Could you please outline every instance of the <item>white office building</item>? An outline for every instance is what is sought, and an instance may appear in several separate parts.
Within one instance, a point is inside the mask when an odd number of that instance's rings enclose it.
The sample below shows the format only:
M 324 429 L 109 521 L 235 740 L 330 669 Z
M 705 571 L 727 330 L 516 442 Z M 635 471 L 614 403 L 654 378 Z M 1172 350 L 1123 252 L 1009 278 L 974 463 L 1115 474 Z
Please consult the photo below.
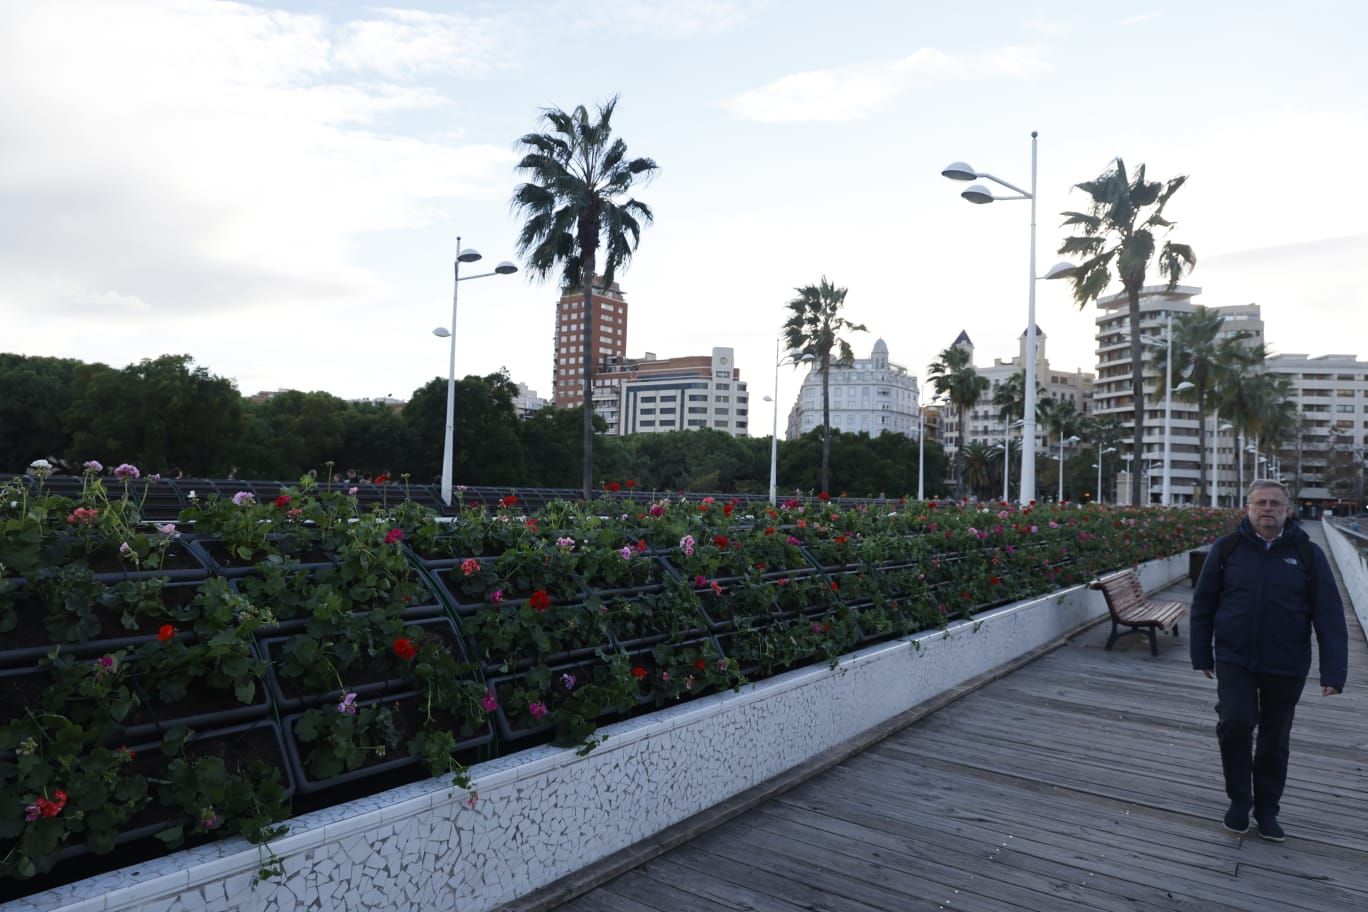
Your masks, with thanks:
M 871 438 L 886 433 L 897 433 L 915 439 L 918 433 L 919 415 L 919 393 L 917 379 L 905 367 L 890 361 L 887 344 L 878 338 L 868 358 L 855 360 L 847 367 L 831 364 L 829 385 L 831 428 L 846 433 L 867 433 Z M 823 411 L 821 370 L 812 367 L 804 378 L 797 400 L 788 420 L 787 435 L 790 440 L 821 426 Z

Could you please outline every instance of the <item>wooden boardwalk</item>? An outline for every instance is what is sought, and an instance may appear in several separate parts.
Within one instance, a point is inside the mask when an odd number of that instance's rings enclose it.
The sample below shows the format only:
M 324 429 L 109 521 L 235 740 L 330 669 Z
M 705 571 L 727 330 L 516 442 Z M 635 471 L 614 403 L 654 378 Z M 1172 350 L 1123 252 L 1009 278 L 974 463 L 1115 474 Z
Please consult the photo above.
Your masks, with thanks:
M 1151 659 L 1145 637 L 1124 637 L 1110 654 L 1103 649 L 1108 626 L 1095 626 L 1061 648 L 925 717 L 851 759 L 556 908 L 572 912 L 720 912 L 730 910 L 853 912 L 927 910 L 1002 912 L 1107 912 L 1128 910 L 1349 912 L 1368 909 L 1368 648 L 1350 611 L 1350 675 L 1346 694 L 1322 699 L 1314 670 L 1299 708 L 1281 820 L 1289 836 L 1282 845 L 1226 833 L 1219 823 L 1226 806 L 1215 737 L 1214 684 L 1190 668 L 1186 639 L 1161 638 L 1161 657 Z M 1191 600 L 1186 580 L 1167 590 L 1165 598 Z M 1318 523 L 1306 528 L 1321 541 Z

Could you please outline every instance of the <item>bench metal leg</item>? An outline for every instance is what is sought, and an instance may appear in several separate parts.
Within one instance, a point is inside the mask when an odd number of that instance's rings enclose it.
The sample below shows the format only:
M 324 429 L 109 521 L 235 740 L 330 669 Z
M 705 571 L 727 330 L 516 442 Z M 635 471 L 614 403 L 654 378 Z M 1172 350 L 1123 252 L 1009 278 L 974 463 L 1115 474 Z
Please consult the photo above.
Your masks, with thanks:
M 1153 657 L 1158 657 L 1158 648 L 1157 643 L 1156 628 L 1150 627 L 1145 629 L 1149 637 L 1151 652 Z

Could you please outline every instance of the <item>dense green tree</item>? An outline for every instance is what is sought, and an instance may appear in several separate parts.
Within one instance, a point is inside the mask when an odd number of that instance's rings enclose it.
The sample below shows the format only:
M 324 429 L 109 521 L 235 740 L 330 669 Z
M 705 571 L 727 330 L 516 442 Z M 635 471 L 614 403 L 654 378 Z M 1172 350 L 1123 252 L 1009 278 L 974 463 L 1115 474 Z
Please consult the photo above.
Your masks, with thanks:
M 962 453 L 965 448 L 967 416 L 988 390 L 990 385 L 987 379 L 978 374 L 972 363 L 969 349 L 957 345 L 952 345 L 940 353 L 937 361 L 930 366 L 928 377 L 932 382 L 937 393 L 947 397 L 958 413 L 959 446 L 956 451 L 955 463 L 958 486 L 962 488 L 965 483 Z
M 74 459 L 78 454 L 70 452 L 70 434 L 63 420 L 78 392 L 74 377 L 85 365 L 75 360 L 0 353 L 0 471 L 20 471 L 37 458 Z
M 625 268 L 639 243 L 641 228 L 654 220 L 649 206 L 627 195 L 636 181 L 649 179 L 659 166 L 649 158 L 628 158 L 625 141 L 612 137 L 611 120 L 618 100 L 616 96 L 599 106 L 596 121 L 582 104 L 569 113 L 556 108 L 543 109 L 540 122 L 547 132 L 525 134 L 518 142 L 525 154 L 516 167 L 529 179 L 515 188 L 513 207 L 526 218 L 518 239 L 518 252 L 526 258 L 528 271 L 541 279 L 558 270 L 563 289 L 583 288 L 583 395 L 586 406 L 592 403 L 594 334 L 592 296 L 596 272 L 601 270 L 603 286 L 611 285 L 618 270 Z M 587 500 L 593 493 L 594 428 L 591 408 L 582 413 L 582 494 Z
M 148 472 L 170 472 L 176 467 L 189 474 L 223 472 L 231 465 L 232 451 L 244 428 L 242 398 L 231 381 L 213 375 L 204 367 L 194 367 L 190 355 L 164 355 L 154 359 L 145 359 L 116 372 L 98 363 L 76 373 L 77 392 L 63 419 L 71 430 L 71 456 L 77 461 L 94 458 L 109 464 L 128 461 Z
M 863 325 L 851 323 L 841 315 L 848 289 L 833 286 L 824 275 L 818 284 L 796 288 L 797 295 L 786 304 L 791 313 L 783 328 L 785 340 L 792 351 L 812 355 L 822 376 L 823 440 L 819 490 L 827 491 L 830 480 L 830 425 L 829 374 L 833 361 L 839 366 L 849 366 L 853 361 L 853 353 L 842 333 L 867 331 Z
M 1088 212 L 1064 212 L 1063 226 L 1080 232 L 1065 239 L 1058 253 L 1084 257 L 1071 274 L 1074 301 L 1081 307 L 1100 298 L 1114 278 L 1120 282 L 1128 300 L 1131 350 L 1133 413 L 1133 451 L 1136 455 L 1142 452 L 1144 429 L 1144 391 L 1142 345 L 1140 323 L 1140 296 L 1150 264 L 1157 255 L 1159 271 L 1167 278 L 1167 290 L 1172 291 L 1181 277 L 1196 265 L 1196 256 L 1188 245 L 1167 241 L 1157 250 L 1157 234 L 1166 233 L 1173 225 L 1164 215 L 1165 206 L 1187 178 L 1181 175 L 1164 183 L 1147 180 L 1143 163 L 1130 178 L 1122 159 L 1118 157 L 1108 170 L 1096 179 L 1075 185 L 1090 197 Z M 1137 472 L 1132 478 L 1132 503 L 1140 503 L 1140 478 Z
M 455 411 L 453 461 L 453 480 L 455 484 L 478 485 L 504 485 L 525 484 L 526 473 L 515 405 L 517 388 L 504 371 L 482 377 L 468 376 L 455 383 Z M 408 472 L 415 483 L 428 484 L 440 478 L 445 444 L 447 380 L 437 376 L 413 393 L 402 415 L 415 451 L 402 469 Z

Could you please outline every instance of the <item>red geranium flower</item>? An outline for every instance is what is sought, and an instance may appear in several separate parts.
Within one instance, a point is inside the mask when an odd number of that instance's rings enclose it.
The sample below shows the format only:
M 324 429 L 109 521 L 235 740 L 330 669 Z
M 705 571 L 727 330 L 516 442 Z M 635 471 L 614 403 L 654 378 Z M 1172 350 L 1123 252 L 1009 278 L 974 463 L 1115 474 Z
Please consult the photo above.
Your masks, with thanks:
M 729 545 L 729 539 L 724 535 L 716 535 L 714 538 L 714 545 L 720 549 L 726 549 Z
M 605 488 L 610 492 L 618 492 L 621 488 L 621 484 L 615 481 L 605 482 Z
M 630 670 L 633 677 L 639 680 L 644 679 L 648 673 L 642 666 L 635 666 Z
M 627 479 L 625 482 L 626 488 L 630 489 L 636 488 L 637 484 L 636 480 L 632 479 Z
M 697 658 L 694 663 L 695 669 L 699 671 L 705 671 L 707 666 L 705 659 L 701 658 Z
M 274 499 L 274 505 L 278 508 L 283 509 L 287 508 L 292 501 L 292 497 L 288 495 L 283 494 Z
M 529 598 L 528 603 L 536 611 L 543 612 L 550 607 L 551 600 L 546 590 L 539 589 L 533 592 Z
M 157 635 L 158 640 L 164 642 L 174 637 L 176 633 L 176 628 L 170 624 L 163 624 L 159 629 Z
M 387 484 L 390 480 L 390 475 L 383 473 L 373 478 L 373 483 L 377 485 Z
M 417 655 L 417 650 L 412 640 L 406 637 L 400 637 L 395 639 L 392 645 L 392 652 L 403 661 L 411 661 Z
M 402 528 L 397 527 L 392 529 L 386 534 L 385 541 L 386 544 L 392 544 L 400 541 L 403 539 L 404 535 Z
M 831 498 L 827 491 L 821 491 L 818 496 L 819 500 L 823 501 L 827 501 Z
M 734 510 L 734 504 L 728 503 L 723 505 L 723 510 L 724 516 L 728 517 L 731 516 Z
M 507 508 L 512 506 L 517 503 L 518 499 L 516 495 L 509 495 L 500 499 L 498 502 L 501 507 Z

